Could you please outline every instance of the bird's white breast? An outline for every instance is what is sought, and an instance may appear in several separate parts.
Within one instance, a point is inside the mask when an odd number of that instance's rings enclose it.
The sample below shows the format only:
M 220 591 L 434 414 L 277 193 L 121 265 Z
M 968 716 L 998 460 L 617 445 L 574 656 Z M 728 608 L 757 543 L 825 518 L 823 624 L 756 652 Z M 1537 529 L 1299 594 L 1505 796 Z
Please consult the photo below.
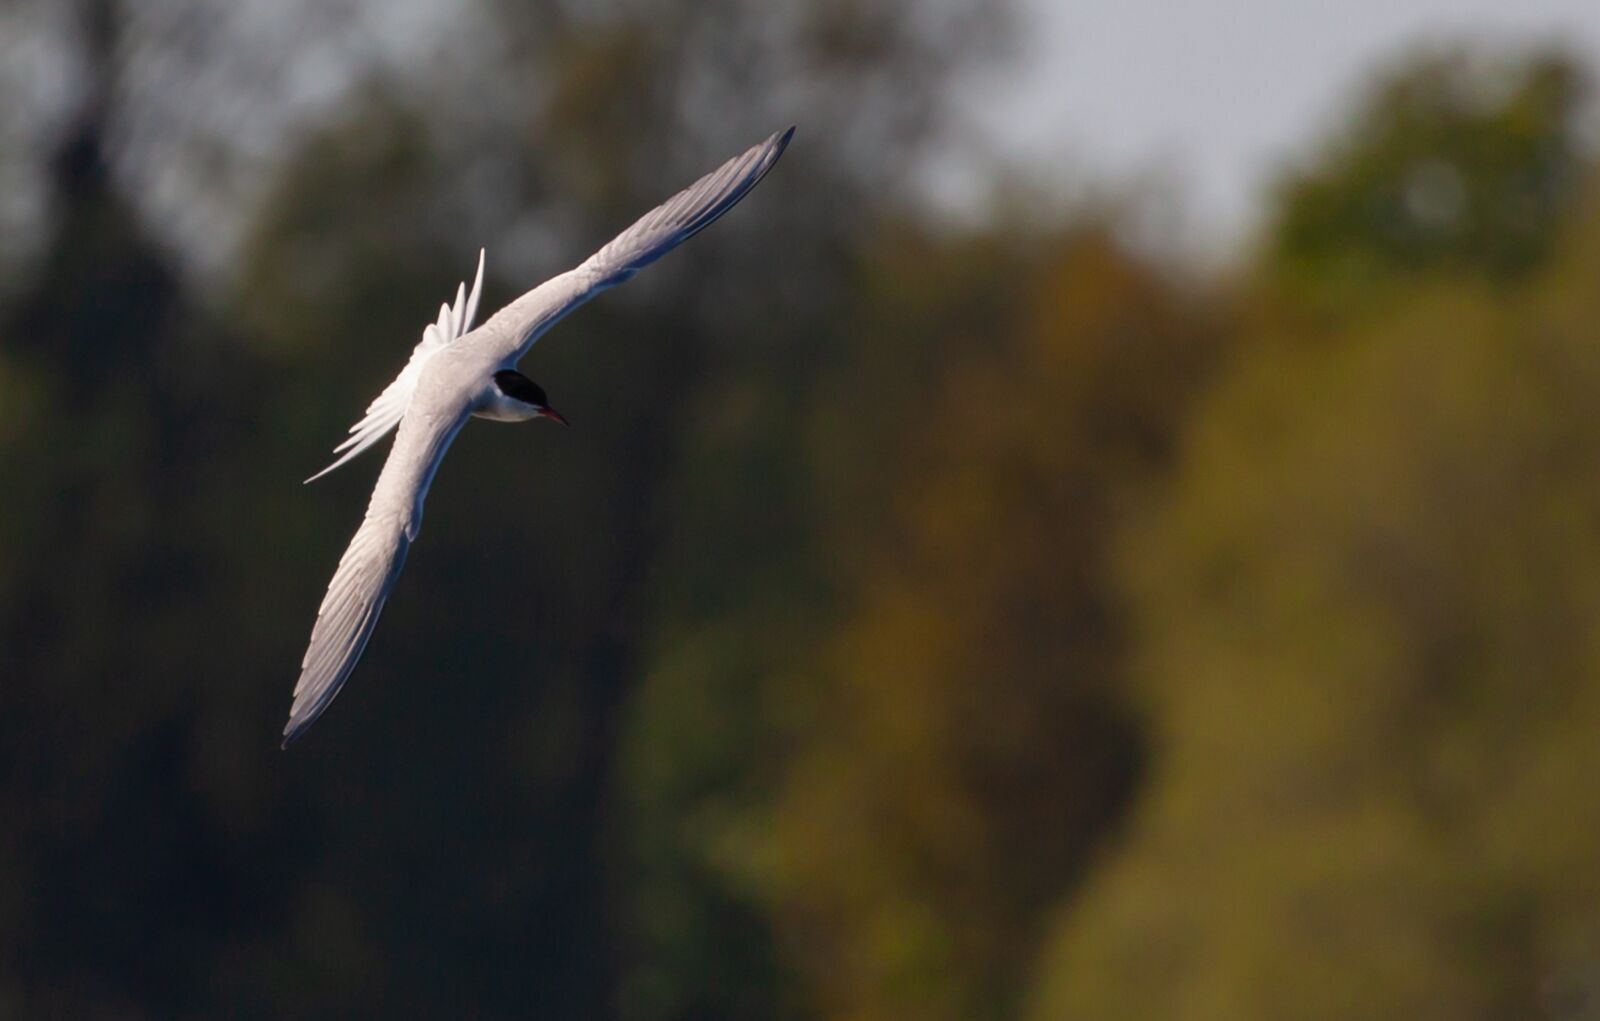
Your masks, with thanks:
M 533 406 L 504 394 L 494 384 L 492 379 L 486 388 L 479 394 L 472 407 L 473 417 L 498 421 L 513 422 L 525 421 L 537 416 L 538 412 Z

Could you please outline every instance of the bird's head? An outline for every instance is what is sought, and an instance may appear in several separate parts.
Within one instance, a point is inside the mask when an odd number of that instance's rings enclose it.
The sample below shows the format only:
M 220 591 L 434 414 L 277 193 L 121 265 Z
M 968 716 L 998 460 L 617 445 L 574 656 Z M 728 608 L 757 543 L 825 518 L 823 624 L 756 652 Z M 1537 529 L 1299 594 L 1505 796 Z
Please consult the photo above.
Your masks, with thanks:
M 500 393 L 517 413 L 517 417 L 525 419 L 538 418 L 547 418 L 564 425 L 568 424 L 564 417 L 549 406 L 547 396 L 541 387 L 516 370 L 499 370 L 494 375 L 494 382 Z

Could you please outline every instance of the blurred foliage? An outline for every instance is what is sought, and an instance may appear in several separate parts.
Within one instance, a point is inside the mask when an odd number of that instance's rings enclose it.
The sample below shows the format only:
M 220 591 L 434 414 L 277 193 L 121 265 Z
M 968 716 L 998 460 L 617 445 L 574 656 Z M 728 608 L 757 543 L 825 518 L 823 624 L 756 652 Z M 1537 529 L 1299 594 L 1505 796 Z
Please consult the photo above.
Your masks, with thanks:
M 1498 234 L 1487 221 L 1462 235 L 1454 272 L 1396 294 L 1390 306 L 1330 332 L 1280 336 L 1229 371 L 1191 417 L 1168 489 L 1127 531 L 1118 557 L 1140 635 L 1135 684 L 1160 749 L 1134 824 L 1079 901 L 1064 912 L 1044 963 L 1033 1017 L 1580 1018 L 1596 1017 L 1600 895 L 1591 865 L 1600 854 L 1596 729 L 1599 725 L 1600 432 L 1588 410 L 1600 385 L 1600 175 L 1588 171 L 1588 199 L 1573 198 L 1546 218 L 1565 227 L 1531 243 L 1520 219 Z M 1474 262 L 1494 250 L 1553 253 L 1507 293 Z M 1528 100 L 1515 90 L 1484 121 L 1508 125 L 1513 150 L 1525 139 L 1512 113 Z M 1331 194 L 1356 186 L 1367 174 L 1359 164 L 1321 184 Z M 1528 148 L 1558 149 L 1572 142 L 1550 138 Z M 1404 88 L 1379 103 L 1407 102 Z
M 1383 73 L 1358 113 L 1311 163 L 1283 183 L 1262 271 L 1317 313 L 1337 315 L 1364 310 L 1378 297 L 1403 294 L 1428 272 L 1477 273 L 1495 281 L 1515 278 L 1541 263 L 1580 184 L 1584 156 L 1577 128 L 1588 92 L 1585 72 L 1573 59 L 1559 53 L 1522 55 L 1476 50 L 1452 50 L 1421 55 Z
M 227 208 L 234 187 L 197 171 L 212 149 L 262 150 L 259 112 L 235 139 L 197 112 L 255 81 L 260 54 L 228 77 L 239 29 L 214 11 L 180 42 L 150 41 L 195 4 L 86 0 L 75 33 L 85 81 L 45 141 L 4 154 L 6 175 L 49 182 L 43 243 L 0 253 L 19 273 L 0 298 L 0 642 L 0 1017 L 401 1016 L 691 1018 L 1580 1018 L 1600 1016 L 1600 742 L 1600 430 L 1600 170 L 1580 142 L 1586 75 L 1559 53 L 1421 53 L 1387 69 L 1339 134 L 1285 180 L 1259 251 L 1236 281 L 1193 280 L 1121 246 L 1115 214 L 1091 211 L 948 230 L 902 188 L 941 133 L 952 74 L 999 51 L 1008 19 L 982 4 L 476 3 L 400 68 L 335 47 L 349 95 L 273 159 L 220 273 L 160 220 L 166 198 L 145 164 L 163 139 L 204 188 L 189 212 Z M 350 689 L 309 740 L 287 755 L 274 742 L 313 609 L 371 482 L 372 458 L 298 489 L 486 244 L 491 307 L 574 260 L 711 162 L 792 119 L 801 133 L 768 183 L 704 238 L 564 323 L 523 364 L 576 424 L 572 431 L 474 426 L 454 445 L 402 584 Z M 353 7 L 308 21 L 318 40 L 364 23 Z
M 702 865 L 774 912 L 783 948 L 802 970 L 818 1006 L 831 1016 L 1008 1017 L 1044 909 L 1075 884 L 1094 836 L 1115 822 L 1137 778 L 1142 744 L 1120 698 L 1121 643 L 1101 555 L 1117 512 L 1166 458 L 1173 429 L 1217 346 L 1217 316 L 1117 250 L 1097 228 L 1011 247 L 980 239 L 951 245 L 909 235 L 886 240 L 858 291 L 863 328 L 813 409 L 808 449 L 829 520 L 819 555 L 839 605 L 798 630 L 783 602 L 763 597 L 667 649 L 641 697 L 652 763 L 709 762 L 708 747 L 725 756 L 731 730 L 746 753 L 717 771 L 723 782 L 679 783 L 677 817 L 694 820 L 685 840 Z M 768 643 L 784 653 L 753 692 L 746 677 Z
M 1548 987 L 1591 977 L 1600 949 L 1600 889 L 1590 864 L 1600 856 L 1600 800 L 1592 780 L 1600 766 L 1600 648 L 1595 611 L 1600 599 L 1600 430 L 1587 410 L 1600 383 L 1600 296 L 1590 282 L 1600 256 L 1600 203 L 1593 201 L 1553 262 L 1507 303 L 1471 280 L 1426 289 L 1392 312 L 1333 337 L 1254 359 L 1221 383 L 1192 419 L 1168 495 L 1125 540 L 1121 556 L 1142 635 L 1137 683 L 1162 749 L 1135 825 L 1079 904 L 1062 919 L 1037 1017 L 1538 1017 Z

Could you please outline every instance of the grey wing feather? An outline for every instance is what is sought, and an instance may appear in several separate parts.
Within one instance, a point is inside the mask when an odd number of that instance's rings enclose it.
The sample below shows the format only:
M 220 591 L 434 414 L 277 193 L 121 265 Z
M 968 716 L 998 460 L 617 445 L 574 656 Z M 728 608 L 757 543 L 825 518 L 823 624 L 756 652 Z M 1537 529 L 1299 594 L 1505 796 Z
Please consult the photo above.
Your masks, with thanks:
M 363 652 L 419 528 L 423 501 L 439 461 L 466 419 L 465 413 L 449 418 L 405 417 L 376 486 L 363 521 L 345 552 L 323 599 L 302 664 L 282 745 L 286 748 L 319 718 L 341 689 Z
M 617 285 L 715 221 L 739 202 L 777 162 L 796 130 L 792 127 L 776 134 L 719 167 L 639 219 L 583 263 L 578 272 L 592 276 L 595 290 Z
M 508 364 L 520 359 L 546 329 L 599 292 L 624 282 L 639 271 L 714 222 L 735 205 L 774 167 L 796 130 L 791 126 L 730 160 L 640 218 L 576 268 L 547 281 L 497 312 L 484 326 L 485 342 L 501 344 L 500 353 Z

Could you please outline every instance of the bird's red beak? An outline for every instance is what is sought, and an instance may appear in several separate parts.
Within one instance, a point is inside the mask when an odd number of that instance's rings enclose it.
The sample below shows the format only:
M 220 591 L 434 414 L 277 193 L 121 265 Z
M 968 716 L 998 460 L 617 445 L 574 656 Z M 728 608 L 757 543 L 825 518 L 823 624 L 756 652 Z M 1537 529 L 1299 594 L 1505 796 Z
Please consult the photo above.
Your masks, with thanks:
M 545 407 L 539 410 L 539 417 L 547 418 L 565 426 L 569 425 L 568 421 L 560 413 L 549 407 Z

